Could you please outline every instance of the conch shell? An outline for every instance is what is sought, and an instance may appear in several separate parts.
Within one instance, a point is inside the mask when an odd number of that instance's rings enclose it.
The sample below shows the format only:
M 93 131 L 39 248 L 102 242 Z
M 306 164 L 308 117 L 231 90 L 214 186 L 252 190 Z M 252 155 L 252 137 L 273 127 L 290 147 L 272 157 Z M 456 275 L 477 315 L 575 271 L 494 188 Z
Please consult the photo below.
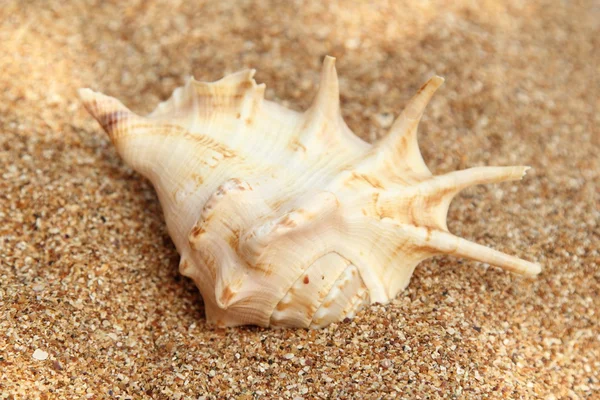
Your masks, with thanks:
M 151 181 L 157 191 L 169 231 L 181 257 L 179 272 L 193 279 L 204 298 L 207 321 L 220 326 L 254 325 L 280 327 L 322 327 L 354 316 L 364 306 L 374 302 L 387 303 L 406 287 L 417 264 L 437 254 L 452 254 L 495 265 L 516 273 L 538 275 L 540 266 L 449 234 L 445 220 L 450 202 L 459 191 L 472 185 L 522 179 L 528 166 L 477 167 L 433 177 L 423 160 L 417 144 L 417 125 L 428 102 L 444 79 L 434 76 L 419 90 L 382 140 L 372 145 L 355 136 L 341 117 L 337 76 L 333 57 L 325 57 L 319 90 L 311 107 L 301 114 L 264 99 L 265 84 L 256 85 L 253 69 L 235 73 L 211 84 L 191 79 L 145 118 L 133 113 L 117 100 L 84 88 L 79 91 L 84 105 L 109 135 L 119 154 L 129 165 Z

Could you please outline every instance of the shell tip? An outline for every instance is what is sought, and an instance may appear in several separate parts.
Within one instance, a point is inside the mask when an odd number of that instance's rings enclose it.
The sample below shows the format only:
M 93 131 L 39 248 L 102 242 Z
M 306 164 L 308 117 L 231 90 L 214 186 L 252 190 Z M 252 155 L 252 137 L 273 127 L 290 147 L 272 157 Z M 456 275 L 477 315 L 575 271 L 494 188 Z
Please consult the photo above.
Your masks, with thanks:
M 535 263 L 531 263 L 531 267 L 529 271 L 529 275 L 531 276 L 535 276 L 541 273 L 542 271 L 542 266 L 539 264 Z
M 79 97 L 82 101 L 85 104 L 89 104 L 98 94 L 89 88 L 79 88 L 77 91 Z
M 88 88 L 79 88 L 77 91 L 80 98 L 83 98 L 89 95 L 90 92 L 92 92 L 92 90 Z
M 100 94 L 88 88 L 81 88 L 77 90 L 80 100 L 81 98 L 82 103 L 85 108 L 94 118 L 98 119 L 98 110 L 97 101 L 100 95 Z
M 335 65 L 336 58 L 328 55 L 326 55 L 323 61 L 321 76 L 321 85 L 326 84 L 334 84 L 337 92 L 338 79 Z

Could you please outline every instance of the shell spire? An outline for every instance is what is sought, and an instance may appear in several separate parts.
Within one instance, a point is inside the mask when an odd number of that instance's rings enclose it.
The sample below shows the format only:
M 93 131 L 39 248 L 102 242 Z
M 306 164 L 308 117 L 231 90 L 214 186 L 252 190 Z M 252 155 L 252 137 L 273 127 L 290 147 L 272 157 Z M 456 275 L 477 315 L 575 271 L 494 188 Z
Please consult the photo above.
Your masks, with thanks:
M 169 232 L 181 256 L 180 273 L 194 280 L 203 296 L 208 322 L 220 326 L 253 325 L 281 327 L 320 327 L 355 316 L 358 311 L 373 302 L 387 303 L 408 285 L 415 267 L 426 258 L 441 254 L 460 256 L 495 265 L 519 274 L 534 275 L 541 271 L 540 266 L 463 239 L 448 232 L 446 221 L 449 204 L 459 191 L 473 185 L 521 179 L 528 167 L 477 167 L 433 177 L 424 162 L 417 144 L 417 127 L 427 104 L 444 79 L 434 76 L 413 96 L 384 139 L 372 146 L 352 133 L 341 116 L 339 89 L 334 57 L 324 58 L 320 86 L 311 107 L 301 114 L 264 99 L 265 84 L 257 85 L 253 78 L 254 70 L 241 71 L 209 84 L 191 79 L 145 118 L 134 114 L 116 99 L 84 89 L 79 92 L 85 106 L 107 132 L 124 160 L 153 183 L 161 203 Z
M 128 109 L 128 108 L 115 98 L 95 92 L 90 89 L 79 89 L 79 94 L 84 106 L 87 110 L 99 123 L 108 134 L 113 143 L 121 136 L 128 134 L 133 124 L 140 121 L 142 119 Z

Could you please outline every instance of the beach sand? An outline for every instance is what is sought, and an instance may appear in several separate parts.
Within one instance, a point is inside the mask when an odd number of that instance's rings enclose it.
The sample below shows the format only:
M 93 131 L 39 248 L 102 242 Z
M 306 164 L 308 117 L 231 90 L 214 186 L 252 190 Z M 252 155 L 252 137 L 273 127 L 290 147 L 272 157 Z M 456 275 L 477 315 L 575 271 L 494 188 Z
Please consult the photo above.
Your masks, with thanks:
M 0 4 L 0 348 L 0 398 L 32 399 L 365 398 L 495 398 L 590 399 L 600 394 L 600 210 L 600 73 L 600 7 L 592 2 L 522 1 L 331 2 L 309 1 L 128 1 L 8 1 Z M 450 232 L 543 265 L 543 273 L 533 280 L 478 263 L 450 257 L 437 257 L 419 264 L 408 288 L 389 305 L 371 305 L 350 322 L 335 324 L 323 330 L 273 330 L 249 327 L 214 330 L 206 325 L 201 297 L 191 281 L 178 275 L 178 255 L 167 233 L 158 200 L 150 184 L 123 163 L 100 126 L 82 107 L 75 90 L 86 86 L 117 97 L 138 114 L 148 112 L 190 76 L 210 82 L 242 68 L 257 68 L 256 81 L 267 83 L 266 97 L 296 110 L 306 110 L 315 95 L 323 56 L 336 56 L 344 118 L 356 134 L 372 142 L 385 134 L 388 124 L 424 82 L 436 72 L 447 80 L 426 110 L 418 135 L 425 161 L 435 174 L 481 165 L 532 165 L 524 181 L 474 187 L 456 197 L 449 212 Z

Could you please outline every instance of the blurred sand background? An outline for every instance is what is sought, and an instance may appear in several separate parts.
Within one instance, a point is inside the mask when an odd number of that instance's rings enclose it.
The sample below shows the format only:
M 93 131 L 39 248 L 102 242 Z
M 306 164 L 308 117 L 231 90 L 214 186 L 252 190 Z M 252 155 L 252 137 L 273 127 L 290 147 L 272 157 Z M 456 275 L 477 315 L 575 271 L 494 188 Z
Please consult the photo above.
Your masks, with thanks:
M 301 398 L 597 398 L 600 388 L 600 259 L 599 3 L 592 1 L 345 1 L 3 1 L 0 9 L 0 398 L 27 399 L 90 398 L 94 399 Z M 299 111 L 309 106 L 317 87 L 321 61 L 326 54 L 337 57 L 344 117 L 357 135 L 375 141 L 423 82 L 436 72 L 447 79 L 426 111 L 420 130 L 420 146 L 430 168 L 435 174 L 473 166 L 524 164 L 534 167 L 522 182 L 475 187 L 458 196 L 450 209 L 449 230 L 459 235 L 544 265 L 544 272 L 533 281 L 457 258 L 439 257 L 420 264 L 409 287 L 390 305 L 369 307 L 350 323 L 339 323 L 321 331 L 260 329 L 255 327 L 215 330 L 206 327 L 201 298 L 191 281 L 177 275 L 178 256 L 167 234 L 157 199 L 150 185 L 122 163 L 98 124 L 82 109 L 75 90 L 85 86 L 118 97 L 135 112 L 147 113 L 192 74 L 199 80 L 214 80 L 242 68 L 257 68 L 256 81 L 267 83 L 267 97 Z M 33 356 L 36 349 L 49 354 L 44 361 Z

